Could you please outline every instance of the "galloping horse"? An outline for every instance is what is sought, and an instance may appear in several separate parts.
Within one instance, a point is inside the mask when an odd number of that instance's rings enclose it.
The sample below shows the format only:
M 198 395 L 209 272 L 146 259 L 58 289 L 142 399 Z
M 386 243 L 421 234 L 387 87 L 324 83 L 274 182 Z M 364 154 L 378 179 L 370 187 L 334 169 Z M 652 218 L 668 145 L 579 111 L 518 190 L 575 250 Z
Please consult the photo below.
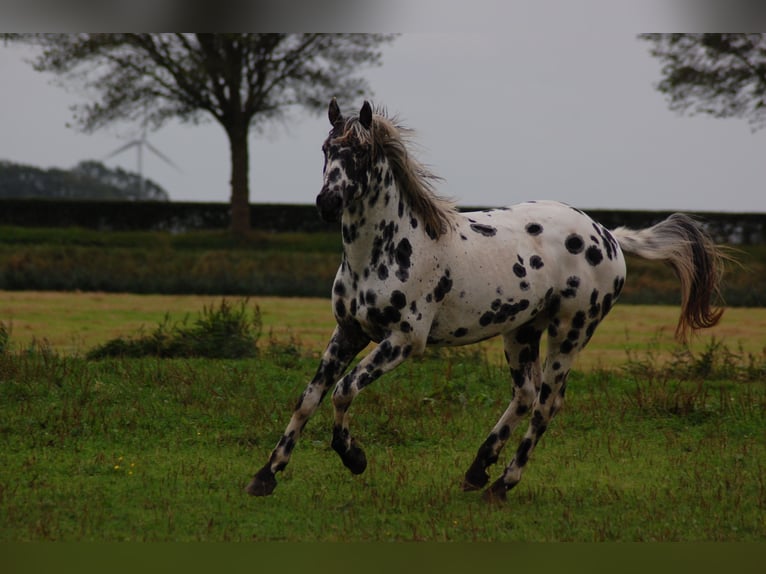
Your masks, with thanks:
M 322 219 L 342 222 L 343 257 L 332 288 L 332 305 L 337 324 L 313 379 L 303 392 L 282 437 L 246 490 L 252 495 L 270 495 L 277 485 L 275 474 L 284 469 L 309 418 L 333 385 L 334 422 L 331 445 L 352 473 L 362 473 L 366 467 L 366 455 L 350 432 L 348 410 L 357 393 L 410 357 L 421 354 L 428 345 L 458 346 L 502 335 L 514 391 L 509 405 L 480 447 L 462 482 L 463 490 L 479 490 L 489 482 L 488 467 L 495 463 L 517 424 L 529 415 L 530 423 L 508 466 L 484 494 L 490 500 L 505 500 L 506 492 L 518 483 L 531 454 L 564 400 L 567 377 L 573 362 L 620 295 L 627 274 L 623 251 L 669 263 L 680 280 L 683 304 L 675 335 L 684 340 L 689 331 L 716 325 L 723 311 L 710 306 L 720 283 L 722 253 L 693 218 L 678 213 L 647 229 L 637 231 L 621 227 L 610 231 L 573 207 L 551 201 L 532 201 L 501 209 L 467 213 L 458 212 L 453 203 L 435 194 L 433 184 L 436 178 L 408 152 L 408 131 L 365 101 L 358 116 L 344 118 L 334 98 L 329 105 L 330 132 L 322 147 L 324 155 L 323 185 L 316 202 Z M 378 345 L 344 376 L 349 364 L 372 340 Z M 540 342 L 547 334 L 546 358 L 541 362 Z

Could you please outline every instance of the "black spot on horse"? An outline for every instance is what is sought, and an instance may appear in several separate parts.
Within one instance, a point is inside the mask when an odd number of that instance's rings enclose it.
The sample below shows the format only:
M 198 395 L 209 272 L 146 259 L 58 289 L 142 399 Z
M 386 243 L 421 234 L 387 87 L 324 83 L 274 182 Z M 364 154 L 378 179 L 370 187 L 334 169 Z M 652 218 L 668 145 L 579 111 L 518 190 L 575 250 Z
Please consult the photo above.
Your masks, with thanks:
M 380 260 L 382 254 L 382 250 L 384 241 L 382 237 L 376 236 L 373 240 L 370 263 L 373 266 L 377 265 Z
M 399 322 L 401 319 L 401 314 L 399 310 L 392 306 L 388 306 L 384 309 L 383 314 L 385 323 L 388 324 Z
M 516 341 L 521 344 L 530 345 L 535 344 L 539 341 L 540 333 L 534 326 L 530 324 L 526 324 L 520 328 L 516 333 Z
M 335 303 L 335 313 L 336 317 L 340 318 L 344 318 L 346 315 L 346 307 L 344 301 L 341 299 L 337 299 Z
M 604 297 L 602 304 L 602 318 L 606 316 L 611 309 L 612 303 L 612 295 L 607 293 Z
M 533 236 L 536 236 L 542 233 L 543 229 L 542 225 L 538 223 L 529 223 L 525 228 L 527 232 L 528 233 Z
M 541 269 L 544 265 L 544 263 L 541 257 L 537 255 L 534 255 L 530 257 L 529 263 L 532 268 L 536 270 Z
M 384 264 L 382 262 L 378 268 L 377 272 L 379 280 L 383 280 L 387 279 L 389 274 L 387 266 Z
M 528 300 L 523 299 L 516 303 L 507 303 L 502 305 L 493 318 L 493 322 L 496 324 L 502 323 L 516 316 L 520 312 L 527 309 L 530 303 Z
M 580 235 L 576 234 L 570 234 L 565 241 L 565 246 L 568 251 L 573 254 L 578 254 L 583 251 L 584 247 L 584 243 L 583 239 Z
M 404 283 L 409 277 L 409 269 L 411 265 L 412 246 L 407 238 L 404 238 L 400 240 L 395 249 L 394 257 L 399 267 L 395 275 Z
M 518 263 L 515 263 L 513 267 L 513 271 L 516 276 L 520 278 L 522 278 L 526 276 L 526 270 L 524 266 Z
M 402 291 L 396 290 L 392 292 L 390 299 L 392 305 L 398 309 L 402 309 L 407 305 L 407 301 L 406 296 Z
M 572 288 L 576 289 L 579 287 L 580 283 L 580 278 L 576 276 L 569 276 L 567 280 L 567 285 Z
M 458 338 L 462 337 L 466 335 L 468 331 L 465 327 L 461 327 L 457 329 L 452 333 L 454 337 Z
M 572 298 L 576 296 L 578 288 L 580 284 L 580 279 L 576 276 L 570 276 L 567 280 L 567 288 L 561 292 L 562 296 L 566 298 Z
M 376 300 L 376 293 L 370 289 L 365 293 L 364 297 L 364 301 L 366 304 L 371 306 L 375 304 Z
M 601 310 L 601 306 L 598 302 L 598 297 L 599 293 L 597 289 L 594 289 L 591 295 L 590 302 L 591 305 L 588 312 L 588 315 L 591 319 L 599 316 Z
M 443 300 L 446 294 L 450 292 L 452 288 L 453 282 L 450 278 L 448 269 L 443 277 L 441 277 L 437 285 L 434 290 L 434 300 L 437 302 Z
M 545 404 L 547 401 L 552 391 L 551 387 L 547 383 L 543 382 L 540 388 L 539 396 L 539 400 L 540 404 Z
M 573 342 L 568 339 L 562 342 L 560 346 L 560 352 L 564 354 L 568 354 L 573 350 L 574 346 Z
M 494 227 L 482 224 L 472 223 L 470 226 L 472 230 L 478 233 L 487 237 L 491 237 L 495 235 L 497 231 Z
M 596 246 L 590 246 L 586 251 L 586 259 L 591 266 L 596 266 L 600 264 L 604 257 L 602 251 Z
M 620 294 L 624 286 L 625 281 L 624 277 L 617 276 L 619 277 L 615 277 L 614 284 L 614 297 L 617 298 Z
M 561 291 L 561 295 L 565 298 L 574 298 L 576 295 L 576 289 L 571 288 L 567 288 L 567 289 Z
M 531 422 L 531 426 L 535 432 L 535 442 L 537 442 L 547 429 L 547 425 L 542 414 L 540 410 L 535 410 Z M 553 409 L 550 410 L 553 412 Z
M 495 313 L 491 312 L 492 311 L 487 311 L 480 317 L 479 322 L 481 326 L 486 326 L 490 325 L 493 321 L 495 317 Z
M 341 296 L 345 295 L 346 291 L 345 285 L 344 284 L 341 280 L 337 280 L 334 284 L 333 289 L 334 294 Z
M 511 366 L 510 371 L 511 377 L 513 381 L 515 386 L 520 388 L 523 387 L 526 379 L 525 370 L 523 369 L 516 369 Z
M 342 233 L 342 238 L 344 243 L 349 244 L 354 242 L 358 236 L 357 228 L 355 224 L 347 225 L 343 224 L 341 229 Z
M 340 168 L 336 166 L 329 173 L 327 177 L 328 184 L 329 183 L 335 183 L 340 177 L 341 176 L 341 172 Z
M 529 452 L 532 446 L 532 439 L 526 437 L 521 443 L 517 450 L 515 458 L 517 465 L 521 467 L 525 466 L 528 462 Z

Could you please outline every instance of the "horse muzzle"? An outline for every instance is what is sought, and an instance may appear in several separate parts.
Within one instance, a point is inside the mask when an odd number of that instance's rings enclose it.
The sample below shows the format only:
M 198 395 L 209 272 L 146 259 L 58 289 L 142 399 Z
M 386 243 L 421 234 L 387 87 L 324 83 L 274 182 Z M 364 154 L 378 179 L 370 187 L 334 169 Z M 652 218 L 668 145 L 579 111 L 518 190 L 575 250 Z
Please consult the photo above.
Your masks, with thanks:
M 328 222 L 338 222 L 341 218 L 343 207 L 343 201 L 341 195 L 336 191 L 332 191 L 325 187 L 318 195 L 316 201 L 316 205 L 322 220 Z

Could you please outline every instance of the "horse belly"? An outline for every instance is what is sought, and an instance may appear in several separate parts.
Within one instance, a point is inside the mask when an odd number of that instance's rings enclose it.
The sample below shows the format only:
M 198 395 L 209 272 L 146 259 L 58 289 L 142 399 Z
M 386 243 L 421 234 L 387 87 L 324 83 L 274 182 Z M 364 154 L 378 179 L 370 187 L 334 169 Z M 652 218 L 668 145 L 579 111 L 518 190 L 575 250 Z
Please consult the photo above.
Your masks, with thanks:
M 546 305 L 547 281 L 527 282 L 524 289 L 519 288 L 519 280 L 511 271 L 510 275 L 501 269 L 489 270 L 485 265 L 481 274 L 465 272 L 464 276 L 472 281 L 459 281 L 442 306 L 434 319 L 429 337 L 429 343 L 449 346 L 471 344 L 491 338 L 525 324 L 537 315 Z

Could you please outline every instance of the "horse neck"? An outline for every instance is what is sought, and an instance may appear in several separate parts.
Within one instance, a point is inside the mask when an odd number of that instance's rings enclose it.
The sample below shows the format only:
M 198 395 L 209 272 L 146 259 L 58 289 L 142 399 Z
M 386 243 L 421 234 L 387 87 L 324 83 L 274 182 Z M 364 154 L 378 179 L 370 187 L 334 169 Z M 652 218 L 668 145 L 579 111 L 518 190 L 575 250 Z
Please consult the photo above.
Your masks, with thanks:
M 385 159 L 374 166 L 370 180 L 370 187 L 364 197 L 344 210 L 342 218 L 342 232 L 344 255 L 350 265 L 365 265 L 374 253 L 392 241 L 395 236 L 407 231 L 411 215 L 411 211 L 399 188 L 388 164 Z

